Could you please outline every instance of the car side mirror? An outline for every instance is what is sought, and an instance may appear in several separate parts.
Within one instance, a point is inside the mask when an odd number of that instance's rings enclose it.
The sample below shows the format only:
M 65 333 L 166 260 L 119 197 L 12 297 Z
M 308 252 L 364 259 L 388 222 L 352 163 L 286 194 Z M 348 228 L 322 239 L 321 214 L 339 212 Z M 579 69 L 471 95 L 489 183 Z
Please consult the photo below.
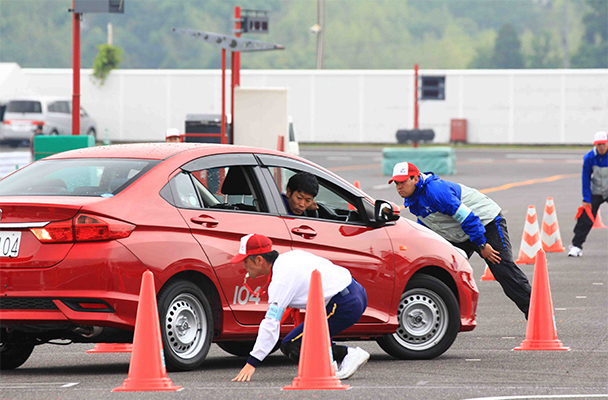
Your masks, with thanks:
M 399 212 L 399 208 L 395 205 L 387 201 L 383 200 L 376 200 L 374 210 L 374 226 L 381 226 L 386 224 L 386 223 L 395 221 L 400 218 Z

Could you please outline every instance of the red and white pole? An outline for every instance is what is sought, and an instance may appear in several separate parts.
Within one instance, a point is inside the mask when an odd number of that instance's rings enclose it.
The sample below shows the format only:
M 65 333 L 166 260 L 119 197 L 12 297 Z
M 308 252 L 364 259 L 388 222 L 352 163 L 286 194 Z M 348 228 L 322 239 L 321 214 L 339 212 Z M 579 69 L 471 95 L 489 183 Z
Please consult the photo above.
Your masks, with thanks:
M 73 89 L 72 112 L 72 135 L 80 135 L 80 70 L 81 66 L 80 45 L 80 14 L 73 11 Z M 75 0 L 72 0 L 72 9 L 75 10 Z

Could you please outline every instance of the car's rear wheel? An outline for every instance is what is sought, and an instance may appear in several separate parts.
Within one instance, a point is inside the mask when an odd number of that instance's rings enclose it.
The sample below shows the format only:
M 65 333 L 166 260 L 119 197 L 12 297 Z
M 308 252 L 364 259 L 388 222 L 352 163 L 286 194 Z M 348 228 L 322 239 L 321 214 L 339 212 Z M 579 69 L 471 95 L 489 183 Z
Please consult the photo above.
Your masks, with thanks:
M 53 136 L 57 136 L 59 134 L 57 130 L 55 129 L 54 129 L 50 131 L 50 135 Z
M 0 344 L 0 370 L 9 370 L 17 368 L 27 361 L 34 349 L 34 345 L 16 342 L 6 341 L 3 340 Z
M 92 136 L 93 136 L 94 140 L 97 140 L 96 135 L 96 130 L 93 128 L 91 128 L 87 131 L 87 135 Z
M 169 284 L 160 291 L 158 298 L 158 302 L 161 330 L 164 348 L 164 352 L 167 369 L 171 371 L 191 370 L 201 365 L 209 350 L 213 335 L 213 320 L 211 308 L 206 297 L 200 288 L 192 282 L 178 280 Z
M 376 339 L 381 348 L 394 357 L 402 359 L 430 359 L 438 356 L 445 352 L 453 343 L 460 328 L 460 316 L 459 305 L 453 292 L 439 279 L 426 275 L 419 275 L 413 277 L 408 283 L 402 296 L 398 308 L 398 314 L 399 326 L 396 332 Z

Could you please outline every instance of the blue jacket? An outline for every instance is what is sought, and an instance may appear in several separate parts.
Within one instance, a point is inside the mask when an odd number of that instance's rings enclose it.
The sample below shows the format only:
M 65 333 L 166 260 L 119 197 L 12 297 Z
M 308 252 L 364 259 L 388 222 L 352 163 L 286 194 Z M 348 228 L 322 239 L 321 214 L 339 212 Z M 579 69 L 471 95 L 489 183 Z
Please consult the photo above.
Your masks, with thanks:
M 585 155 L 584 159 L 582 175 L 582 187 L 583 201 L 587 203 L 591 203 L 591 195 L 600 195 L 604 198 L 608 198 L 608 152 L 602 156 L 597 154 L 596 148 Z
M 475 245 L 480 245 L 486 242 L 484 226 L 494 220 L 501 210 L 495 202 L 480 192 L 464 185 L 442 180 L 433 173 L 425 173 L 420 175 L 420 179 L 413 194 L 404 200 L 404 206 L 409 209 L 412 214 L 416 215 L 419 223 L 426 226 L 451 242 L 460 243 L 470 239 Z

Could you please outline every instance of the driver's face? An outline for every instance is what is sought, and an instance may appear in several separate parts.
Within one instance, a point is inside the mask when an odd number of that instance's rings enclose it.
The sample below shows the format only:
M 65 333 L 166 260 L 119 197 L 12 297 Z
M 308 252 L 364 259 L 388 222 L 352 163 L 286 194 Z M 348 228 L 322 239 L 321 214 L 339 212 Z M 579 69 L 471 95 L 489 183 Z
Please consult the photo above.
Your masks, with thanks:
M 302 215 L 307 208 L 313 203 L 314 197 L 311 195 L 298 190 L 293 192 L 287 187 L 286 193 L 286 197 L 290 208 L 294 215 Z

